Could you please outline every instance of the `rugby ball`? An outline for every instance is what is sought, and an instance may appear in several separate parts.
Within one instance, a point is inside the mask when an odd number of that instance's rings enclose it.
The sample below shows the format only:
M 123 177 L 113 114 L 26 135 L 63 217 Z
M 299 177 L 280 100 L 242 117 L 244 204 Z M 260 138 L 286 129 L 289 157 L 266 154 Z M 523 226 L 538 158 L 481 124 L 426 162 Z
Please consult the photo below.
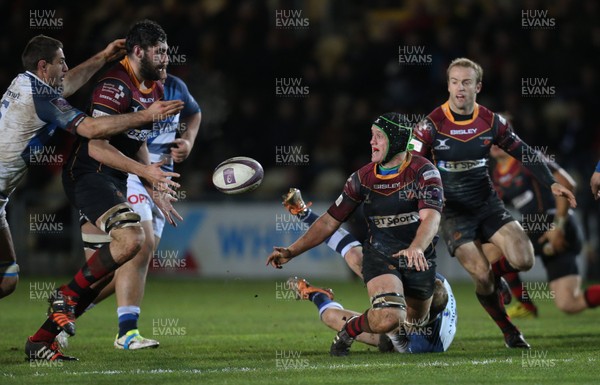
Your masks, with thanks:
M 214 170 L 212 180 L 215 187 L 220 191 L 227 194 L 238 194 L 254 190 L 260 185 L 264 176 L 264 172 L 260 163 L 253 159 L 248 157 L 235 157 L 226 160 L 219 164 Z

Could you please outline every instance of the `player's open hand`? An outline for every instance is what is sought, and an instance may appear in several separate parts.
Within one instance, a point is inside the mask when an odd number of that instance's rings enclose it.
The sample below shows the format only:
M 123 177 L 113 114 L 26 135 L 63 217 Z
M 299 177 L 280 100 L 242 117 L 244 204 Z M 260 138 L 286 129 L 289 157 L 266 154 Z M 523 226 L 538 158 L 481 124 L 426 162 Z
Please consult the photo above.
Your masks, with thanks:
M 268 257 L 266 264 L 268 266 L 269 264 L 275 268 L 280 269 L 282 268 L 282 265 L 290 261 L 292 258 L 291 252 L 288 248 L 278 247 L 274 247 L 273 251 Z
M 181 185 L 170 178 L 176 178 L 180 177 L 180 174 L 173 172 L 167 172 L 162 170 L 161 166 L 165 164 L 166 160 L 161 161 L 153 164 L 146 165 L 144 169 L 145 171 L 142 177 L 152 186 L 153 190 L 161 191 L 170 193 L 175 194 L 171 187 L 175 188 L 179 188 Z
M 406 267 L 413 268 L 417 271 L 424 271 L 429 269 L 429 266 L 425 257 L 422 249 L 414 247 L 409 247 L 409 248 L 401 250 L 391 256 L 398 258 L 405 258 L 402 260 L 400 260 L 400 266 L 402 267 L 403 262 L 406 261 Z
M 177 224 L 174 219 L 175 218 L 182 222 L 183 219 L 179 213 L 175 209 L 172 204 L 172 202 L 176 202 L 178 198 L 176 198 L 168 192 L 155 190 L 152 193 L 152 200 L 161 211 L 170 225 L 177 227 Z
M 151 114 L 152 121 L 159 121 L 164 120 L 169 117 L 175 115 L 181 111 L 184 106 L 184 102 L 179 100 L 171 100 L 167 101 L 157 101 L 151 104 L 148 109 L 144 110 L 147 114 Z
M 106 62 L 110 62 L 116 60 L 118 60 L 125 56 L 126 52 L 125 45 L 125 39 L 117 39 L 110 43 L 102 52 Z
M 575 208 L 577 207 L 577 203 L 575 197 L 571 191 L 562 185 L 558 183 L 555 183 L 551 185 L 551 190 L 554 196 L 566 198 L 569 202 L 571 208 Z
M 171 151 L 171 156 L 174 162 L 179 163 L 183 162 L 189 155 L 191 151 L 192 146 L 189 140 L 181 138 L 176 138 L 172 144 Z

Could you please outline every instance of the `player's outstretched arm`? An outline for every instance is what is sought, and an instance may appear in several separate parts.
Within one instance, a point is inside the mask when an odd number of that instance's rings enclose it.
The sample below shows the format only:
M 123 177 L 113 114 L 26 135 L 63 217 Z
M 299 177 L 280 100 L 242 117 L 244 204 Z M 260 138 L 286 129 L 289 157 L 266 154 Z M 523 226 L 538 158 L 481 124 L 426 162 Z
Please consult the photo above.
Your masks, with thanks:
M 342 222 L 338 221 L 332 217 L 329 213 L 325 213 L 315 221 L 306 232 L 291 245 L 287 248 L 275 247 L 272 253 L 268 256 L 266 264 L 274 267 L 280 269 L 282 265 L 288 262 L 295 257 L 311 249 L 325 241 L 329 237 L 341 226 Z
M 171 101 L 156 101 L 147 109 L 137 112 L 122 114 L 100 116 L 95 118 L 87 117 L 77 126 L 77 134 L 92 139 L 107 138 L 123 132 L 129 129 L 157 121 L 164 120 L 166 117 L 176 115 L 183 107 L 183 102 L 178 100 Z
M 147 165 L 148 161 L 141 163 L 126 156 L 107 141 L 109 140 L 99 139 L 94 139 L 89 141 L 88 147 L 90 156 L 99 162 L 115 169 L 132 174 L 134 174 L 145 180 L 150 184 L 155 186 L 161 185 L 166 187 L 171 186 L 177 188 L 181 185 L 169 178 L 179 177 L 179 173 L 162 171 L 160 167 L 164 162 Z
M 89 59 L 68 71 L 63 80 L 63 96 L 68 97 L 77 91 L 83 84 L 87 83 L 96 72 L 101 69 L 103 65 L 113 60 L 121 58 L 125 55 L 125 39 L 117 39 L 109 44 L 106 48 Z

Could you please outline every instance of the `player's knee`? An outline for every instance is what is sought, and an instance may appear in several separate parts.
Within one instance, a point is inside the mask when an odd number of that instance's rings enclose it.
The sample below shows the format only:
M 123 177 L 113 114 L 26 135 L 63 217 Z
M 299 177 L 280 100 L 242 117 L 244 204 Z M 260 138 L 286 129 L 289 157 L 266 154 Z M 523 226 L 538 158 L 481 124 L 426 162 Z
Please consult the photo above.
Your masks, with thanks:
M 578 305 L 576 298 L 555 298 L 555 304 L 558 309 L 563 312 L 570 315 L 579 313 L 582 310 Z
M 13 293 L 16 289 L 18 282 L 18 276 L 12 276 L 10 277 L 3 277 L 0 282 L 0 298 L 3 298 Z
M 513 261 L 509 261 L 510 264 L 516 269 L 520 271 L 528 271 L 532 268 L 533 268 L 535 262 L 535 258 L 533 254 L 529 255 L 523 253 L 520 257 Z
M 387 309 L 380 309 L 379 311 L 375 310 L 376 313 L 378 313 L 377 321 L 376 325 L 371 325 L 372 330 L 379 333 L 385 333 L 397 328 L 399 324 L 404 322 L 404 318 L 402 312 L 398 309 L 389 308 Z
M 18 281 L 19 265 L 14 261 L 6 262 L 0 263 L 0 298 L 6 297 L 15 291 Z

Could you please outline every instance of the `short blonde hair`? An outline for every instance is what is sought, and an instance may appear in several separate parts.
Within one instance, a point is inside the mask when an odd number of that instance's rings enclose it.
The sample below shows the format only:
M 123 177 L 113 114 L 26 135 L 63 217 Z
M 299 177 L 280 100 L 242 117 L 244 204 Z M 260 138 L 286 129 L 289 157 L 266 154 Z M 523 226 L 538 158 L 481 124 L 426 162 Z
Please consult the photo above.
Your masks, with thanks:
M 482 82 L 483 76 L 483 70 L 481 66 L 477 63 L 467 58 L 457 58 L 452 61 L 448 67 L 447 72 L 447 76 L 449 81 L 449 73 L 451 69 L 456 66 L 471 68 L 475 71 L 477 84 L 478 83 Z

